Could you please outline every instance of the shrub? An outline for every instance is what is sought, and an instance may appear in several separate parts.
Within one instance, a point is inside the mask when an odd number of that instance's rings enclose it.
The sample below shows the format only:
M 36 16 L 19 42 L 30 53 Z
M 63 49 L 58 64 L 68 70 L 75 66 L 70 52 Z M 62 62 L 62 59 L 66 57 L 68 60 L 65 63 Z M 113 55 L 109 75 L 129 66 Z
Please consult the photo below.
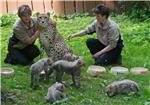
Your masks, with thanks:
M 146 19 L 150 18 L 150 2 L 148 1 L 129 1 L 131 2 L 127 1 L 118 1 L 117 4 L 118 5 L 120 10 L 118 11 L 125 12 L 126 15 L 131 19 L 137 19 L 141 21 L 148 20 Z
M 0 18 L 1 22 L 0 20 L 0 25 L 1 27 L 13 24 L 15 22 L 16 18 L 16 14 L 4 14 L 6 15 L 1 15 Z

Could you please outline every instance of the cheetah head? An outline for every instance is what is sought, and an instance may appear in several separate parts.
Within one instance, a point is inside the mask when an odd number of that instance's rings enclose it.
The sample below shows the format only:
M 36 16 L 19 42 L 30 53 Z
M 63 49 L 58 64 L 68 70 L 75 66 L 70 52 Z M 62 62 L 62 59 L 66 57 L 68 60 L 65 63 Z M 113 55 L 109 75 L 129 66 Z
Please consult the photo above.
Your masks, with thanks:
M 41 13 L 37 12 L 36 15 L 39 26 L 43 27 L 47 27 L 51 21 L 50 20 L 50 13 L 49 12 L 47 13 Z

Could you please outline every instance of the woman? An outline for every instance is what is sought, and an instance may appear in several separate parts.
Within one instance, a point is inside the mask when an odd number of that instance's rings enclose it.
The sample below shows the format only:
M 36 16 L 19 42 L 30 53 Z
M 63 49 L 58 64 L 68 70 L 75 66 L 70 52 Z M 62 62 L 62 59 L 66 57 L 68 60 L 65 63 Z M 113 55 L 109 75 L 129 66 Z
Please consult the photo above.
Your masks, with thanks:
M 83 30 L 74 34 L 68 36 L 68 38 L 69 40 L 75 37 L 87 35 L 85 34 L 91 34 L 96 33 L 98 39 L 90 38 L 86 41 L 86 44 L 91 53 L 95 59 L 95 65 L 99 65 L 116 64 L 121 64 L 121 53 L 123 45 L 123 41 L 121 39 L 121 35 L 119 27 L 117 24 L 109 19 L 108 20 L 109 14 L 109 8 L 108 8 L 103 5 L 98 5 L 94 10 L 95 15 L 96 13 L 96 19 L 90 26 Z
M 19 7 L 18 12 L 19 19 L 16 22 L 13 27 L 13 35 L 9 38 L 8 49 L 8 53 L 5 60 L 4 61 L 5 63 L 16 64 L 27 65 L 33 63 L 33 59 L 39 55 L 41 53 L 36 45 L 34 45 L 35 40 L 39 37 L 40 33 L 40 30 L 38 30 L 37 25 L 37 23 L 35 19 L 31 18 L 31 14 L 32 14 L 30 7 L 27 5 L 23 5 Z

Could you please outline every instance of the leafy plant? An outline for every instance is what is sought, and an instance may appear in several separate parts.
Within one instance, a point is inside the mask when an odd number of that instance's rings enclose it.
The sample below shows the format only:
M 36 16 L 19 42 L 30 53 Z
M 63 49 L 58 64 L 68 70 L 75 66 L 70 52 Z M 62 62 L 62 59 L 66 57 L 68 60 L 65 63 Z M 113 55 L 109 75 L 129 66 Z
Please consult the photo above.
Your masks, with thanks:
M 125 12 L 126 15 L 131 19 L 137 19 L 141 21 L 143 21 L 149 18 L 150 18 L 150 2 L 148 1 L 132 1 L 128 2 L 130 1 L 126 1 L 120 0 L 122 1 L 117 1 L 118 7 L 119 5 L 119 9 L 121 12 Z
M 1 15 L 0 18 L 0 25 L 1 27 L 13 24 L 15 22 L 16 18 L 16 14 L 4 14 L 6 15 Z

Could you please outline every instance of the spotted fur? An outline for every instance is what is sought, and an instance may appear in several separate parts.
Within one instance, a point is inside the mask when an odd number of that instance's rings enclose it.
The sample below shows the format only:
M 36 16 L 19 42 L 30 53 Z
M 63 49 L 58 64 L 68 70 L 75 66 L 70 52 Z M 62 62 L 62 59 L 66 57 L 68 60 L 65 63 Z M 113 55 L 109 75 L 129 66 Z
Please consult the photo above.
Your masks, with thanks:
M 54 22 L 51 18 L 50 20 L 50 15 L 49 13 L 45 14 L 43 14 L 37 13 L 37 20 L 40 28 L 42 28 L 42 33 L 41 31 L 40 36 L 39 38 L 42 49 L 44 49 L 47 55 L 53 59 L 53 61 L 55 61 L 63 59 L 64 55 L 70 51 L 71 50 L 66 43 L 63 38 L 57 30 L 56 27 L 56 22 Z

